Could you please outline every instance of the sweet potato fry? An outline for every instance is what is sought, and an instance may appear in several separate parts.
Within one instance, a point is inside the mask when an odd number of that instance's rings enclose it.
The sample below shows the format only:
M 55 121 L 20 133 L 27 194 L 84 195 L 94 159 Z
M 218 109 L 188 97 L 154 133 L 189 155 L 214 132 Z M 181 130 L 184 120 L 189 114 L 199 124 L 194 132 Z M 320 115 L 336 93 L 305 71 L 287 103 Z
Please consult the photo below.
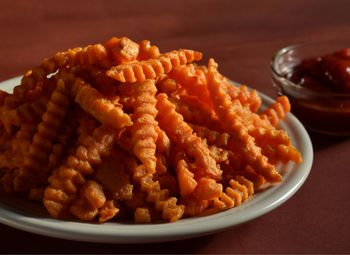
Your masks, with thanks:
M 77 219 L 88 222 L 95 221 L 101 223 L 108 221 L 130 220 L 137 224 L 151 224 L 155 222 L 173 222 L 185 217 L 206 216 L 238 206 L 248 201 L 263 186 L 282 181 L 284 173 L 276 171 L 277 164 L 302 162 L 301 154 L 293 145 L 287 131 L 279 129 L 278 123 L 291 110 L 287 97 L 280 97 L 263 112 L 259 110 L 262 101 L 257 91 L 248 89 L 246 85 L 237 86 L 219 73 L 217 64 L 211 59 L 208 66 L 196 64 L 202 57 L 202 53 L 187 48 L 161 53 L 158 47 L 147 40 L 137 43 L 126 37 L 114 37 L 106 42 L 74 48 L 56 54 L 25 73 L 19 86 L 15 86 L 13 94 L 0 91 L 0 184 L 6 192 L 23 195 L 42 203 L 51 217 L 59 219 Z

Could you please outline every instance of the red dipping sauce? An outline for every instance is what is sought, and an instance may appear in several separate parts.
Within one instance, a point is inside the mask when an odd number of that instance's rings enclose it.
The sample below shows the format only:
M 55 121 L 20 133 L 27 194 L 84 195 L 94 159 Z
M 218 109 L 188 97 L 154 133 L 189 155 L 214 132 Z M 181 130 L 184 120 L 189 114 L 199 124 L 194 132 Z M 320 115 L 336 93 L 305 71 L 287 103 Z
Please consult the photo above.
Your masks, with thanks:
M 303 123 L 308 129 L 322 133 L 334 135 L 350 135 L 350 48 L 345 48 L 341 50 L 309 58 L 310 57 L 301 58 L 297 61 L 288 64 L 284 62 L 296 54 L 298 48 L 290 48 L 291 52 L 279 52 L 287 55 L 283 56 L 276 55 L 272 64 L 273 70 L 273 80 L 279 94 L 288 96 L 292 106 L 292 111 Z M 278 71 L 284 70 L 284 74 Z
M 289 79 L 295 83 L 307 88 L 318 91 L 328 92 L 345 93 L 350 93 L 350 47 L 342 50 L 323 56 L 307 59 L 304 59 L 301 63 L 293 68 L 292 71 L 286 78 Z

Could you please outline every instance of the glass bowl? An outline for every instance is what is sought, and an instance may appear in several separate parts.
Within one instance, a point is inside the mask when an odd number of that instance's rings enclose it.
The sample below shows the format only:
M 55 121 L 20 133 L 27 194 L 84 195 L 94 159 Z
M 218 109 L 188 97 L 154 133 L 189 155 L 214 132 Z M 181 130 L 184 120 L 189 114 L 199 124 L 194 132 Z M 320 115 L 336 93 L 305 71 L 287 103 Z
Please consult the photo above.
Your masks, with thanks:
M 291 75 L 294 67 L 301 63 L 302 60 L 323 56 L 350 47 L 350 42 L 338 43 L 325 42 L 323 43 L 304 43 L 287 46 L 278 51 L 273 57 L 271 63 L 272 78 L 273 84 L 277 91 L 278 95 L 284 95 L 288 97 L 292 106 L 292 111 L 301 121 L 307 129 L 320 133 L 331 135 L 347 136 L 350 135 L 350 93 L 342 93 L 324 92 L 310 88 L 306 88 L 291 81 L 286 78 Z

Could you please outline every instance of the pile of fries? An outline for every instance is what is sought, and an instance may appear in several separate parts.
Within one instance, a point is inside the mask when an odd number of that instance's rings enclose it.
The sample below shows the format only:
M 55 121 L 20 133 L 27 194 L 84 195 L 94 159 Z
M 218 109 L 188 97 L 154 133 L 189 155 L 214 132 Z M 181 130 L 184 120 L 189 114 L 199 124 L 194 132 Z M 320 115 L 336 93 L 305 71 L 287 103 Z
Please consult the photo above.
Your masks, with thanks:
M 1 183 L 4 190 L 42 202 L 50 215 L 54 218 L 104 222 L 112 219 L 117 220 L 133 219 L 134 223 L 173 222 L 185 217 L 208 215 L 238 206 L 248 200 L 251 195 L 265 183 L 277 183 L 282 181 L 282 176 L 276 170 L 276 164 L 291 161 L 300 163 L 302 159 L 300 154 L 293 146 L 287 132 L 276 128 L 278 123 L 291 108 L 287 97 L 281 97 L 265 111 L 257 113 L 262 100 L 255 90 L 250 91 L 244 86 L 235 86 L 218 72 L 218 66 L 212 58 L 206 67 L 194 64 L 202 58 L 201 52 L 183 49 L 162 53 L 147 40 L 137 43 L 125 37 L 119 38 L 113 37 L 105 43 L 80 47 L 57 53 L 51 58 L 45 59 L 41 65 L 25 73 L 20 85 L 15 87 L 13 93 L 0 92 L 0 171 Z

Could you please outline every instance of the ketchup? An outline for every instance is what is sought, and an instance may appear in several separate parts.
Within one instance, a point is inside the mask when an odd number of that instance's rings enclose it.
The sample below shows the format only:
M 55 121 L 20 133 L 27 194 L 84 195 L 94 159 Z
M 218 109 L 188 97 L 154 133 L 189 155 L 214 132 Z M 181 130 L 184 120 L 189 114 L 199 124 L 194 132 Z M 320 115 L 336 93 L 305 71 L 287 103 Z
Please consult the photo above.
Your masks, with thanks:
M 328 134 L 339 135 L 350 135 L 350 47 L 330 54 L 309 59 L 305 59 L 298 65 L 293 68 L 292 71 L 286 78 L 303 87 L 308 88 L 314 91 L 322 92 L 323 96 L 310 96 L 302 95 L 298 96 L 288 95 L 292 105 L 292 111 L 304 124 L 308 128 L 314 131 Z
M 300 65 L 295 66 L 290 77 L 286 77 L 295 83 L 300 85 L 311 89 L 316 90 L 327 92 L 346 93 L 350 93 L 350 47 L 324 56 L 308 59 L 303 60 Z

